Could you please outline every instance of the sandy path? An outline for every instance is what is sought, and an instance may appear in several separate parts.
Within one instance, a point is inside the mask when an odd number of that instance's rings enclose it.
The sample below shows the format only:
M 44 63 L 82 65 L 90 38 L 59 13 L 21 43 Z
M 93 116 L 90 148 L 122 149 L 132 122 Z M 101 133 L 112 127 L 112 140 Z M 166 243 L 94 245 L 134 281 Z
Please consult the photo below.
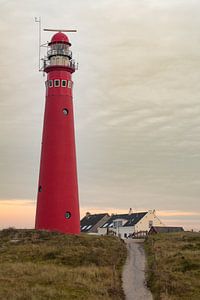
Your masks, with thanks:
M 151 293 L 147 288 L 145 285 L 145 255 L 142 243 L 144 241 L 142 240 L 136 240 L 128 239 L 126 242 L 128 251 L 128 255 L 127 260 L 124 267 L 122 276 L 124 292 L 126 296 L 126 300 L 151 300 L 153 299 Z

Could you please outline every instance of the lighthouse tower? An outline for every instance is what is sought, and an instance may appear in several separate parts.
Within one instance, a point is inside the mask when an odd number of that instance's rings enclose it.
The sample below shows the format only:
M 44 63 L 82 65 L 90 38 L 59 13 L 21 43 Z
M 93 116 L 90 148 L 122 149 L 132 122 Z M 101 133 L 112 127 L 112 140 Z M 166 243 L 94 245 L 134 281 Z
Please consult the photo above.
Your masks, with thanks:
M 47 74 L 46 87 L 46 100 L 43 131 L 39 180 L 38 189 L 36 219 L 35 228 L 72 234 L 76 234 L 80 233 L 80 223 L 77 176 L 75 142 L 74 128 L 73 105 L 72 88 L 73 90 L 72 73 L 76 70 L 76 65 L 72 57 L 72 51 L 69 49 L 71 45 L 67 36 L 62 32 L 57 32 L 52 38 L 48 46 L 47 56 L 44 60 L 44 70 Z

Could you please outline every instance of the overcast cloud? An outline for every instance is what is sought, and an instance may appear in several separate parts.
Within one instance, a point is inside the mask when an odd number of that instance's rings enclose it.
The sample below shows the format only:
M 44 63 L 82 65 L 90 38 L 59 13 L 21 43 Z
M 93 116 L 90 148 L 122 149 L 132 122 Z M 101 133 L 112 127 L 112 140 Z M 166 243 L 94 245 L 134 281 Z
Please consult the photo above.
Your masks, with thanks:
M 182 225 L 189 223 L 197 227 L 199 223 L 200 204 L 199 200 L 200 190 L 200 32 L 200 2 L 196 0 L 106 0 L 100 1 L 86 0 L 34 1 L 16 0 L 0 1 L 1 7 L 0 30 L 1 42 L 0 71 L 0 115 L 1 134 L 0 143 L 0 200 L 23 199 L 35 201 L 39 168 L 40 151 L 44 106 L 44 78 L 37 72 L 38 58 L 38 40 L 37 25 L 34 21 L 34 16 L 42 16 L 43 27 L 77 28 L 78 33 L 70 35 L 73 52 L 79 63 L 79 69 L 74 76 L 74 97 L 80 201 L 82 208 L 105 210 L 127 210 L 131 206 L 133 210 L 152 209 L 163 211 L 173 210 L 182 212 Z M 50 40 L 50 34 L 43 33 L 43 42 Z M 198 212 L 198 214 L 184 215 L 184 212 Z M 172 214 L 171 218 L 177 218 Z

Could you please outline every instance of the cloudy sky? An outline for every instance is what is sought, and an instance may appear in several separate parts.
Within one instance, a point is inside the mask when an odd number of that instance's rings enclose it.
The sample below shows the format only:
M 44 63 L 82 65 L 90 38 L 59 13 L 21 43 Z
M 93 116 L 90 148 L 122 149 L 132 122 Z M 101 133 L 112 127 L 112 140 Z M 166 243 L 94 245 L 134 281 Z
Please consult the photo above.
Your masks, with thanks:
M 200 0 L 194 0 L 76 0 L 43 1 L 35 0 L 0 0 L 1 9 L 0 26 L 1 45 L 0 66 L 0 107 L 0 226 L 33 227 L 34 221 L 44 106 L 44 77 L 38 71 L 38 28 L 34 20 L 35 15 L 42 17 L 42 27 L 71 28 L 79 30 L 76 34 L 70 34 L 73 52 L 79 63 L 79 69 L 74 75 L 74 99 L 80 202 L 82 215 L 86 211 L 126 212 L 131 206 L 134 211 L 155 209 L 163 222 L 169 225 L 182 225 L 186 228 L 200 229 L 200 67 Z M 43 32 L 42 37 L 43 42 L 50 40 L 51 34 Z

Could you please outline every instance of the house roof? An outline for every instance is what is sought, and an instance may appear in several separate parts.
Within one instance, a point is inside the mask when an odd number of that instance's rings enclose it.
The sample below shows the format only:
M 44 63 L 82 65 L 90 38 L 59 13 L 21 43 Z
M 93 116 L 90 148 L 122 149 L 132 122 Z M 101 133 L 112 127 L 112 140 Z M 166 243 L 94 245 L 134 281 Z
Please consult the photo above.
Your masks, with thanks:
M 113 227 L 113 223 L 114 221 L 119 219 L 126 220 L 126 221 L 123 225 L 123 227 L 132 226 L 136 225 L 147 213 L 148 212 L 139 212 L 141 213 L 124 214 L 119 214 L 113 215 L 100 227 L 102 228 Z
M 81 231 L 83 232 L 87 232 L 94 226 L 103 218 L 108 215 L 107 213 L 104 213 L 100 214 L 91 214 L 85 216 L 85 218 L 84 216 L 80 222 L 81 227 Z
M 153 231 L 157 233 L 164 233 L 175 232 L 179 232 L 184 231 L 183 227 L 178 227 L 162 226 L 152 226 L 150 230 L 151 232 Z

